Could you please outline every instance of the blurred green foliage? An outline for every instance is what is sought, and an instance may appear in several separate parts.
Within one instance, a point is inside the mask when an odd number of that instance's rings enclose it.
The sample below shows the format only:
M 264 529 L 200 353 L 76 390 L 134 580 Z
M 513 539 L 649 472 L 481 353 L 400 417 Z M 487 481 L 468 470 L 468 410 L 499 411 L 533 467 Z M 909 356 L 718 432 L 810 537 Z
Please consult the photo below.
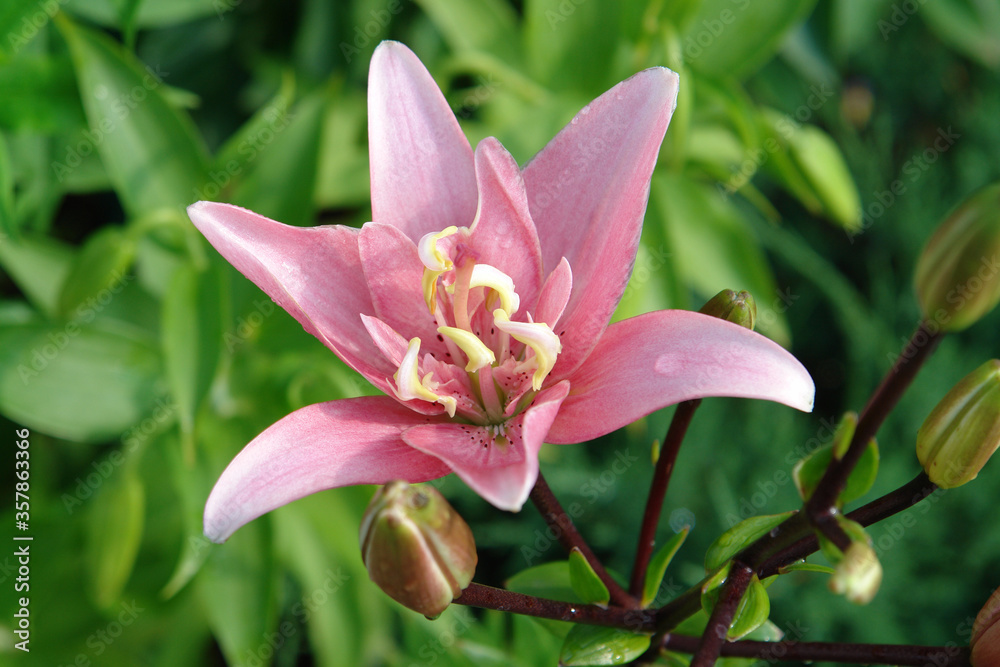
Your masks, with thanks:
M 365 86 L 369 56 L 380 39 L 399 39 L 414 49 L 438 80 L 471 140 L 496 135 L 523 164 L 590 99 L 644 67 L 666 64 L 683 75 L 679 103 L 653 180 L 642 246 L 618 319 L 662 307 L 695 308 L 722 288 L 749 289 L 758 303 L 758 329 L 793 350 L 817 379 L 817 412 L 804 416 L 778 406 L 720 399 L 706 401 L 693 423 L 668 497 L 659 542 L 691 527 L 660 588 L 660 604 L 704 576 L 702 553 L 737 520 L 797 507 L 792 466 L 830 438 L 837 415 L 860 407 L 919 317 L 909 278 L 921 244 L 943 215 L 975 188 L 1000 178 L 1000 5 L 990 0 L 621 0 L 381 0 L 278 2 L 248 0 L 9 0 L 0 7 L 0 412 L 8 443 L 19 426 L 31 430 L 31 654 L 0 646 L 0 663 L 51 665 L 552 665 L 562 639 L 532 620 L 453 607 L 433 623 L 401 608 L 370 584 L 359 557 L 356 530 L 371 489 L 353 488 L 317 494 L 256 520 L 219 547 L 201 537 L 201 510 L 212 483 L 239 449 L 274 420 L 306 404 L 374 392 L 203 242 L 183 212 L 196 199 L 234 202 L 290 224 L 360 224 L 369 218 Z M 794 639 L 946 644 L 967 642 L 967 622 L 999 582 L 1000 532 L 990 528 L 1000 476 L 994 465 L 969 484 L 870 530 L 886 572 L 882 591 L 863 609 L 828 594 L 823 575 L 795 571 L 770 587 L 771 623 Z M 578 525 L 610 567 L 627 573 L 651 470 L 647 448 L 665 430 L 669 409 L 591 444 L 542 450 L 542 470 L 563 502 L 581 507 Z M 894 488 L 920 471 L 913 450 L 916 428 L 949 386 L 998 351 L 996 312 L 962 335 L 946 341 L 880 434 L 881 474 L 860 503 Z M 451 478 L 442 487 L 473 527 L 480 549 L 479 582 L 497 585 L 526 567 L 565 558 L 533 510 L 501 514 Z M 3 595 L 2 635 L 8 636 L 17 596 Z M 4 556 L 0 581 L 13 589 L 12 556 Z M 1 522 L 14 527 L 13 505 L 5 502 Z M 640 460 L 618 473 L 622 453 Z

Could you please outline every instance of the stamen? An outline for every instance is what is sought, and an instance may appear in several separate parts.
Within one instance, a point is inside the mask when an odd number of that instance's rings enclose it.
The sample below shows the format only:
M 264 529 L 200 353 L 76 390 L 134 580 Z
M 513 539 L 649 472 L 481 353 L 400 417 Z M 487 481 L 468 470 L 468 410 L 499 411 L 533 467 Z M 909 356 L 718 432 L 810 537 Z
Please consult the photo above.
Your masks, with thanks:
M 514 289 L 514 284 L 512 278 L 495 267 L 485 264 L 476 264 L 473 269 L 469 288 L 486 287 L 491 289 L 499 296 L 501 307 L 508 317 L 518 310 L 519 304 L 519 298 Z M 491 303 L 488 298 L 487 304 L 488 308 Z
M 472 372 L 496 362 L 495 354 L 477 337 L 469 331 L 449 326 L 442 326 L 438 328 L 438 332 L 454 341 L 466 355 L 469 361 L 465 368 L 466 372 Z
M 393 376 L 396 385 L 393 389 L 398 398 L 404 401 L 418 399 L 440 403 L 445 407 L 450 417 L 454 417 L 457 405 L 456 398 L 449 396 L 440 396 L 434 393 L 427 385 L 433 384 L 432 374 L 428 373 L 421 379 L 419 375 L 419 362 L 420 338 L 416 337 L 410 340 L 407 351 L 397 371 Z
M 552 330 L 549 326 L 543 323 L 519 322 L 511 321 L 503 309 L 496 309 L 493 313 L 495 326 L 522 343 L 530 347 L 534 354 L 533 358 L 526 361 L 534 361 L 535 371 L 532 378 L 532 386 L 535 391 L 539 390 L 545 378 L 554 366 L 557 355 L 561 352 L 561 340 Z
M 450 257 L 444 254 L 438 249 L 437 242 L 442 239 L 457 233 L 459 227 L 452 225 L 439 232 L 434 232 L 426 234 L 421 238 L 417 245 L 418 255 L 424 265 L 428 270 L 440 273 L 452 269 L 453 265 Z

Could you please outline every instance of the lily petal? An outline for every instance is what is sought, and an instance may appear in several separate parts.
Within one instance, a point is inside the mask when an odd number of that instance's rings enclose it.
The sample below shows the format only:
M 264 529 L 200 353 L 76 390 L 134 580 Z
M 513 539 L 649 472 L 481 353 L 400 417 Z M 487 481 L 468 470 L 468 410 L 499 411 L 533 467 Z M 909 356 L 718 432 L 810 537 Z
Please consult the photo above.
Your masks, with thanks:
M 371 222 L 364 225 L 358 236 L 359 254 L 376 316 L 406 338 L 419 337 L 424 341 L 424 349 L 443 355 L 446 350 L 445 346 L 437 340 L 437 325 L 425 302 L 422 285 L 424 266 L 419 257 L 416 246 L 402 231 L 388 224 Z
M 479 206 L 470 237 L 470 244 L 478 255 L 478 262 L 496 267 L 511 277 L 520 300 L 520 313 L 534 309 L 542 281 L 542 254 L 534 224 L 531 220 L 525 187 L 517 162 L 495 138 L 490 137 L 480 142 L 475 153 L 475 162 L 479 192 Z
M 566 259 L 562 258 L 556 269 L 551 272 L 546 279 L 540 293 L 538 302 L 534 314 L 534 321 L 548 324 L 551 328 L 555 329 L 560 320 L 571 293 L 573 281 L 571 267 Z
M 573 290 L 559 329 L 565 329 L 564 349 L 552 374 L 555 379 L 566 377 L 583 362 L 605 328 L 624 291 L 634 263 L 648 197 L 650 180 L 661 143 L 676 103 L 678 76 L 666 68 L 652 68 L 641 72 L 617 85 L 584 108 L 523 170 L 531 212 L 542 247 L 544 267 L 555 267 L 564 256 L 573 268 Z
M 548 442 L 562 444 L 586 441 L 608 433 L 660 408 L 686 400 L 711 396 L 745 397 L 775 401 L 803 411 L 812 411 L 814 384 L 806 369 L 788 352 L 772 341 L 740 326 L 709 316 L 687 311 L 665 310 L 639 316 L 610 325 L 584 364 L 571 378 L 572 389 L 546 438 Z
M 326 226 L 305 228 L 286 225 L 236 206 L 210 202 L 199 202 L 187 208 L 189 217 L 206 238 L 225 258 L 351 367 L 358 371 L 384 392 L 390 388 L 385 381 L 395 370 L 374 347 L 358 313 L 372 313 L 374 309 L 360 260 L 358 246 L 358 230 L 341 226 Z
M 276 422 L 248 444 L 223 472 L 207 501 L 204 518 L 205 535 L 215 542 L 224 542 L 238 527 L 271 510 L 318 491 L 355 484 L 382 484 L 396 478 L 416 483 L 448 475 L 449 468 L 437 458 L 422 453 L 406 445 L 399 435 L 406 429 L 433 419 L 414 412 L 388 397 L 363 397 L 316 404 L 300 409 Z
M 472 150 L 445 98 L 429 73 L 413 52 L 401 43 L 386 40 L 375 49 L 370 66 L 368 99 L 370 167 L 373 220 L 396 226 L 415 242 L 427 233 L 440 231 L 451 225 L 470 226 L 474 218 L 478 200 Z
M 505 445 L 496 442 L 496 434 L 485 427 L 453 423 L 414 426 L 403 433 L 404 441 L 416 449 L 441 459 L 467 484 L 482 497 L 500 509 L 519 512 L 528 496 L 538 476 L 538 452 L 561 404 L 569 392 L 569 383 L 563 382 L 538 393 L 531 408 L 505 424 L 503 435 L 507 441 Z

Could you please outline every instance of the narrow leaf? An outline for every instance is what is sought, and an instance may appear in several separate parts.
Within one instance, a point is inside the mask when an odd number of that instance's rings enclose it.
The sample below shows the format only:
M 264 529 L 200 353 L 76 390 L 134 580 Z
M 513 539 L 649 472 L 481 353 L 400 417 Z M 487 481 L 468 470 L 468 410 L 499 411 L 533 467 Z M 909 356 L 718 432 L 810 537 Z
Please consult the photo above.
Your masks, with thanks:
M 576 594 L 586 603 L 595 604 L 602 607 L 606 607 L 610 599 L 609 591 L 596 573 L 579 548 L 575 547 L 571 550 L 568 561 L 571 585 Z
M 685 540 L 690 531 L 690 527 L 685 527 L 656 551 L 651 560 L 647 569 L 642 597 L 641 606 L 646 607 L 650 605 L 656 597 L 669 564 Z
M 103 609 L 111 607 L 121 596 L 122 591 L 133 569 L 143 533 L 145 502 L 144 487 L 131 465 L 125 465 L 112 477 L 107 480 L 104 487 L 94 500 L 90 510 L 88 537 L 88 561 L 91 591 L 98 606 Z
M 59 301 L 59 311 L 65 317 L 72 317 L 78 307 L 99 298 L 111 298 L 121 290 L 128 280 L 125 274 L 134 259 L 135 253 L 134 243 L 119 229 L 114 227 L 106 227 L 90 236 L 76 256 L 61 290 Z
M 634 634 L 621 629 L 579 625 L 575 625 L 567 635 L 560 653 L 559 664 L 564 666 L 591 665 L 619 665 L 632 661 L 646 651 L 650 645 L 651 638 L 646 635 Z
M 709 548 L 706 553 L 705 562 L 706 571 L 711 571 L 719 567 L 746 547 L 779 525 L 797 512 L 791 511 L 785 513 L 752 517 L 737 524 L 722 534 Z

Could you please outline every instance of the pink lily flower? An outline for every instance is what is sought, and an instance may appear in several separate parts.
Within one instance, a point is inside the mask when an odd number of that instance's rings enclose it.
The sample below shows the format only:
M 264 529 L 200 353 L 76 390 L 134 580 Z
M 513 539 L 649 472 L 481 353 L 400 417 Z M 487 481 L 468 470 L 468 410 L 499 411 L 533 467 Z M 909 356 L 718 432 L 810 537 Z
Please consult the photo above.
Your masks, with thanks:
M 689 311 L 659 311 L 607 326 L 628 282 L 636 255 L 652 171 L 675 104 L 679 77 L 665 67 L 648 69 L 619 84 L 588 105 L 523 170 L 495 138 L 486 139 L 473 151 L 437 85 L 417 57 L 403 44 L 385 41 L 374 51 L 369 80 L 369 134 L 373 220 L 359 229 L 340 226 L 292 227 L 230 205 L 200 201 L 188 209 L 191 220 L 219 252 L 344 361 L 387 395 L 324 402 L 294 411 L 261 433 L 226 468 L 207 501 L 204 533 L 220 543 L 249 520 L 310 493 L 346 485 L 428 481 L 453 472 L 496 508 L 518 511 L 538 476 L 538 451 L 543 443 L 578 443 L 606 434 L 662 407 L 699 397 L 728 396 L 769 399 L 809 412 L 815 388 L 803 365 L 777 344 L 737 325 Z

